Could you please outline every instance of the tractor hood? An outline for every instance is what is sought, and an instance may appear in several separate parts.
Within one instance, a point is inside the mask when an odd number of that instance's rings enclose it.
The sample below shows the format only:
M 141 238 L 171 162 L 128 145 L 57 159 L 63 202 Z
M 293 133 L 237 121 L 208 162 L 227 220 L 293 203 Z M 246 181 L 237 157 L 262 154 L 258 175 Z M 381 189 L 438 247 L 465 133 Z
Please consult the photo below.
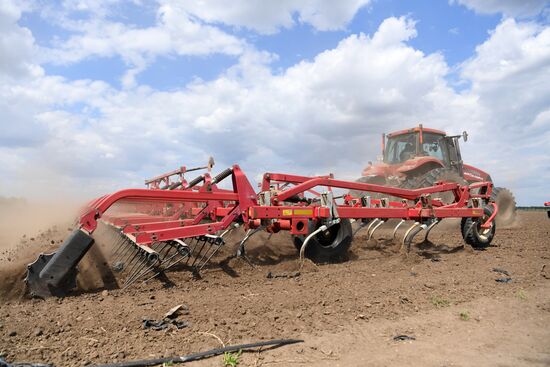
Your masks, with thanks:
M 370 177 L 379 176 L 383 177 L 396 176 L 402 176 L 406 175 L 410 172 L 415 170 L 427 164 L 442 166 L 441 161 L 433 157 L 427 156 L 425 157 L 416 157 L 408 160 L 402 163 L 392 164 L 383 163 L 379 163 L 375 165 L 370 165 L 365 168 L 362 173 L 362 176 L 372 176 Z
M 464 178 L 469 182 L 491 181 L 492 181 L 490 175 L 486 172 L 482 170 L 472 166 L 465 164 L 463 165 L 464 173 Z

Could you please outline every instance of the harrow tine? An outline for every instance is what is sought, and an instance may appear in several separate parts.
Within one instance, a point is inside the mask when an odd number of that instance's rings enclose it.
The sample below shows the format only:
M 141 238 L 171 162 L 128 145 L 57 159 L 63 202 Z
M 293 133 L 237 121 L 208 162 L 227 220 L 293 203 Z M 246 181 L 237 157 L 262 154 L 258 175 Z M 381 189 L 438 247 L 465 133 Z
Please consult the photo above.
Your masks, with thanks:
M 151 252 L 146 255 L 140 272 L 135 274 L 132 278 L 127 279 L 122 289 L 126 289 L 134 283 L 140 278 L 144 276 L 158 266 L 160 262 L 159 258 L 157 253 Z
M 404 223 L 405 223 L 406 220 L 405 219 L 401 219 L 401 220 L 396 226 L 393 231 L 392 238 L 393 239 L 395 239 L 397 232 L 398 228 Z
M 163 267 L 162 269 L 143 281 L 144 283 L 154 278 L 159 275 L 163 272 L 165 272 L 179 263 L 184 259 L 190 257 L 190 253 L 189 246 L 180 240 L 174 240 L 178 245 L 171 245 L 176 249 L 176 253 L 169 258 L 162 261 L 159 265 L 160 268 L 164 263 L 169 262 L 172 258 L 178 254 L 180 255 L 180 258 L 174 261 L 168 265 Z
M 209 257 L 207 258 L 209 252 L 213 247 L 212 243 L 210 241 L 212 240 L 209 240 L 207 244 L 209 245 L 206 248 L 206 249 L 199 260 L 198 259 L 197 264 L 195 267 L 196 269 L 200 269 L 200 265 L 204 260 L 209 258 Z M 206 261 L 208 261 L 207 259 Z M 206 244 L 205 245 L 206 247 Z M 215 249 L 214 250 L 215 252 Z
M 378 218 L 376 218 L 370 222 L 367 227 L 367 234 L 369 234 L 371 229 L 375 223 L 377 223 L 381 220 Z M 370 236 L 368 236 L 368 239 L 370 239 Z
M 188 258 L 187 257 L 186 265 L 188 264 L 192 256 L 195 251 L 195 250 L 198 246 L 200 241 L 201 241 L 200 237 L 194 237 L 190 240 L 195 241 L 195 242 L 192 249 L 190 250 L 190 254 Z
M 113 263 L 120 262 L 123 258 L 127 257 L 133 248 L 131 241 L 126 237 L 123 241 L 125 247 L 124 248 L 117 256 L 117 257 L 114 258 Z
M 211 248 L 213 248 L 213 250 L 209 257 L 201 264 L 201 262 L 199 262 L 198 269 L 199 273 L 203 268 L 210 260 L 220 249 L 224 244 L 225 243 L 222 237 L 221 236 L 213 240 L 214 242 L 215 243 L 211 244 Z
M 428 237 L 430 232 L 439 222 L 437 219 L 433 219 L 435 220 L 427 227 L 425 236 L 423 242 L 427 242 L 428 241 Z
M 201 241 L 203 242 L 201 247 L 197 254 L 194 255 L 194 259 L 192 263 L 191 262 L 191 267 L 195 267 L 194 266 L 196 262 L 196 261 L 201 254 L 207 242 L 207 237 L 203 236 L 202 237 Z
M 353 232 L 353 236 L 355 237 L 359 231 L 360 231 L 371 223 L 371 221 L 362 221 L 358 228 Z
M 128 269 L 128 273 L 131 274 L 132 274 L 137 265 L 140 264 L 140 257 L 144 254 L 142 254 L 140 249 L 136 248 L 134 250 L 134 254 L 128 262 L 126 268 Z
M 377 225 L 372 228 L 372 231 L 369 232 L 367 237 L 367 241 L 373 238 L 374 233 L 381 225 L 385 223 L 385 221 L 383 220 L 379 220 L 379 223 L 375 224 Z
M 144 246 L 139 246 L 140 253 L 141 259 L 141 264 L 130 274 L 128 276 L 124 284 L 123 288 L 127 288 L 131 284 L 138 278 L 141 276 L 145 268 L 150 264 L 153 264 L 149 266 L 157 265 L 159 261 L 159 256 L 156 252 L 151 249 Z
M 125 237 L 122 233 L 117 233 L 116 237 L 113 240 L 114 243 L 115 241 L 115 246 L 113 247 L 113 251 L 111 252 L 111 256 L 113 257 L 117 255 L 122 248 L 124 247 L 124 243 Z
M 407 254 L 410 252 L 411 244 L 415 236 L 421 231 L 427 228 L 428 227 L 424 224 L 420 225 L 420 223 L 419 222 L 415 222 L 407 231 L 403 239 L 403 243 L 402 246 L 406 246 L 407 250 Z
M 406 247 L 407 243 L 406 241 L 408 238 L 410 232 L 415 228 L 421 224 L 418 222 L 414 222 L 414 224 L 410 227 L 409 228 L 405 233 L 403 238 L 401 248 Z M 408 247 L 407 249 L 407 254 L 410 249 Z
M 244 256 L 245 252 L 245 248 L 244 246 L 251 236 L 252 236 L 265 228 L 265 227 L 262 226 L 255 229 L 249 229 L 246 233 L 242 240 L 240 241 L 237 252 L 237 256 Z

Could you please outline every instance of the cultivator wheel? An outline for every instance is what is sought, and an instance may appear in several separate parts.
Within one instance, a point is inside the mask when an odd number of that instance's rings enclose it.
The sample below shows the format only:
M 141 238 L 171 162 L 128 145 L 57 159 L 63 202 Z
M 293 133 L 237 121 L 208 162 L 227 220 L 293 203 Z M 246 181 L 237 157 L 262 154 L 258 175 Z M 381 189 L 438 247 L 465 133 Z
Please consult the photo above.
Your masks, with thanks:
M 484 209 L 483 216 L 476 218 L 462 218 L 461 223 L 461 231 L 464 241 L 476 249 L 484 249 L 490 244 L 495 234 L 496 228 L 496 224 L 493 220 L 488 226 L 484 228 L 483 225 L 487 220 L 493 216 L 493 209 L 487 205 Z
M 349 220 L 343 219 L 338 223 L 331 226 L 311 238 L 305 250 L 305 256 L 311 259 L 321 261 L 327 261 L 337 259 L 346 253 L 351 245 L 353 236 L 352 226 Z M 303 235 L 293 236 L 293 243 L 299 252 L 307 236 Z M 308 233 L 312 233 L 321 226 L 314 221 L 309 221 Z

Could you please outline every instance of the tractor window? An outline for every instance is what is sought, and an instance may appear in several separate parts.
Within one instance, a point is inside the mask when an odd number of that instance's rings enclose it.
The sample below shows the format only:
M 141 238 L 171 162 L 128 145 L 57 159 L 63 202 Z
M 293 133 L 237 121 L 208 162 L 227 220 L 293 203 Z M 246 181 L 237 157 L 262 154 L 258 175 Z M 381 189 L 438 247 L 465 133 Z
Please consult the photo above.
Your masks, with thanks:
M 448 151 L 445 139 L 443 139 L 442 135 L 429 133 L 423 133 L 423 143 L 420 150 L 420 154 L 424 156 L 431 156 L 440 160 L 447 162 L 448 160 Z
M 388 139 L 387 146 L 384 159 L 385 163 L 394 164 L 403 162 L 414 157 L 416 152 L 416 138 L 414 134 L 407 134 L 393 137 Z

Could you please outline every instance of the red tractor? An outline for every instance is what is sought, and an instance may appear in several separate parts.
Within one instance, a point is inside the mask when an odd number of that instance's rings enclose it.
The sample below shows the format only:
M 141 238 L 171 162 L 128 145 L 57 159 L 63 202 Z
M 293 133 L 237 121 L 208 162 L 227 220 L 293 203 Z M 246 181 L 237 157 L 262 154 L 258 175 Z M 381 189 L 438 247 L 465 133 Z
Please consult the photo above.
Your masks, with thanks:
M 416 188 L 432 186 L 439 181 L 448 181 L 463 184 L 492 180 L 489 174 L 477 168 L 463 163 L 459 145 L 460 137 L 466 142 L 468 136 L 466 132 L 461 135 L 449 136 L 443 131 L 424 127 L 420 125 L 417 127 L 382 135 L 382 149 L 383 157 L 382 162 L 375 164 L 369 163 L 358 182 L 369 183 L 407 188 Z M 516 205 L 513 194 L 507 189 L 499 187 L 494 187 L 492 197 L 496 202 L 499 208 L 497 223 L 505 225 L 512 223 L 515 217 Z M 443 201 L 453 199 L 442 196 Z M 354 192 L 356 196 L 366 194 Z M 374 198 L 378 194 L 371 194 Z

